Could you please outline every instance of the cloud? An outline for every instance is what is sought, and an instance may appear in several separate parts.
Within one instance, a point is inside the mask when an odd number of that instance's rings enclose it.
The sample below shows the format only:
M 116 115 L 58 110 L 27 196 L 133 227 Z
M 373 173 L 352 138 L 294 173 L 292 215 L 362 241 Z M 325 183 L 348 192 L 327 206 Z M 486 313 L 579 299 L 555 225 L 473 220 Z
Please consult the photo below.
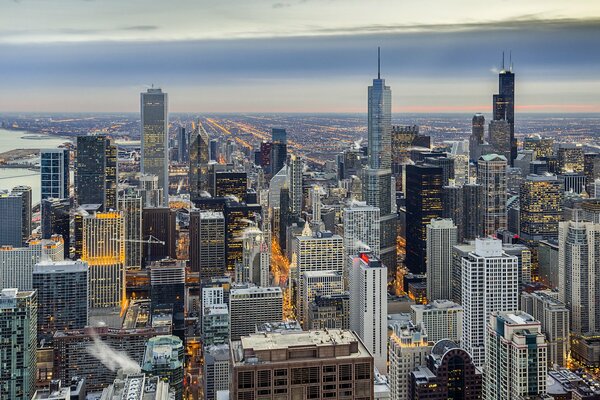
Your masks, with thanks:
M 286 3 L 278 2 L 279 3 L 274 3 L 272 6 L 272 8 L 277 9 L 286 8 L 291 6 L 291 4 L 290 3 Z
M 127 31 L 151 31 L 159 29 L 159 27 L 155 25 L 138 25 L 136 26 L 129 26 L 120 28 L 120 30 Z

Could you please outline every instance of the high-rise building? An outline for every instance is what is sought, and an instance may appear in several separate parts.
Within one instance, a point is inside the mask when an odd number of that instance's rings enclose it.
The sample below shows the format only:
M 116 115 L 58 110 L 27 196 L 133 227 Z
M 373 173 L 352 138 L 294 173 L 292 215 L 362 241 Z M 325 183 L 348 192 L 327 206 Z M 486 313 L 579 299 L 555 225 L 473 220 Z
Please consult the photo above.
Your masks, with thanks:
M 236 265 L 243 262 L 243 243 L 241 239 L 246 229 L 257 223 L 262 211 L 261 205 L 257 204 L 240 203 L 230 199 L 224 200 L 223 212 L 225 219 L 225 239 L 226 273 L 231 276 L 235 276 Z
M 427 298 L 429 301 L 450 299 L 452 295 L 452 252 L 453 248 L 457 243 L 457 228 L 451 219 L 433 219 L 427 226 L 426 242 L 427 260 Z
M 474 161 L 478 160 L 481 155 L 481 147 L 484 143 L 485 119 L 483 114 L 478 113 L 473 116 L 472 121 L 472 130 L 471 134 L 469 138 L 469 150 L 470 160 Z
M 260 397 L 263 390 L 279 395 L 283 398 L 313 399 L 333 398 L 356 399 L 374 399 L 374 377 L 372 356 L 354 332 L 332 329 L 320 331 L 304 331 L 287 333 L 253 334 L 232 342 L 230 352 L 230 400 L 240 400 Z
M 418 304 L 416 305 L 411 305 L 411 319 L 415 325 L 423 325 L 430 341 L 435 342 L 444 339 L 448 339 L 460 343 L 462 335 L 463 313 L 462 306 L 449 300 L 435 300 L 425 305 Z
M 388 380 L 390 388 L 391 400 L 404 400 L 409 399 L 409 379 L 411 371 L 420 366 L 425 366 L 427 357 L 431 350 L 427 333 L 422 325 L 415 325 L 410 321 L 398 321 L 392 323 L 388 349 L 389 369 Z
M 33 270 L 33 289 L 37 290 L 38 302 L 37 324 L 38 334 L 38 341 L 43 339 L 49 342 L 56 331 L 68 329 L 83 329 L 88 323 L 88 266 L 86 262 L 69 260 L 59 261 L 53 261 L 43 260 L 36 264 Z
M 163 207 L 168 205 L 169 182 L 168 157 L 168 95 L 159 88 L 150 88 L 144 93 L 140 93 L 141 105 L 141 126 L 140 133 L 142 144 L 141 173 L 155 175 L 158 177 L 158 187 L 163 189 Z
M 82 253 L 81 260 L 87 262 L 89 269 L 89 302 L 90 308 L 119 308 L 125 298 L 125 241 L 124 217 L 121 212 L 111 211 L 109 212 L 98 212 L 94 214 L 89 214 L 83 217 L 82 232 Z
M 427 232 L 426 227 L 432 219 L 440 218 L 443 212 L 442 199 L 442 168 L 425 164 L 407 165 L 406 170 L 406 237 L 411 239 L 406 241 L 406 256 L 405 263 L 411 273 L 422 274 L 426 272 L 426 244 Z
M 29 237 L 30 231 L 25 239 L 24 233 L 30 225 L 23 219 L 23 215 L 26 204 L 26 199 L 20 194 L 16 193 L 0 192 L 0 220 L 3 222 L 0 225 L 0 245 L 8 245 L 16 247 L 20 247 L 24 245 Z
M 431 157 L 427 158 L 427 163 L 434 166 L 442 168 L 442 186 L 448 186 L 451 181 L 455 181 L 455 160 L 447 156 L 442 157 Z
M 304 163 L 299 157 L 291 156 L 290 159 L 289 171 L 290 181 L 290 207 L 292 215 L 299 217 L 302 211 L 303 207 L 303 173 Z
M 152 243 L 146 242 L 143 245 L 143 251 L 144 265 L 148 265 L 152 261 L 158 261 L 167 258 L 176 258 L 177 227 L 176 222 L 176 211 L 166 207 L 160 207 L 156 208 L 143 208 L 142 213 L 142 238 L 146 240 L 150 239 L 150 235 L 154 238 Z
M 497 145 L 496 150 L 507 158 L 508 164 L 513 165 L 513 161 L 517 155 L 517 142 L 514 135 L 514 119 L 515 97 L 515 75 L 512 71 L 512 63 L 510 63 L 509 70 L 504 68 L 504 58 L 502 68 L 499 74 L 499 92 L 493 96 L 493 120 L 490 124 L 490 129 L 489 133 L 490 137 L 489 143 Z M 508 155 L 502 150 L 508 149 Z M 500 128 L 497 132 L 493 129 L 497 127 Z
M 256 331 L 256 326 L 268 322 L 276 322 L 282 320 L 283 304 L 283 296 L 281 288 L 277 287 L 253 287 L 231 288 L 229 299 L 230 321 L 230 336 L 232 341 L 241 339 L 240 337 L 247 335 Z
M 229 355 L 230 357 L 229 344 L 223 344 L 219 345 L 204 346 L 204 363 L 203 372 L 204 398 L 207 400 L 217 400 L 217 391 L 229 391 L 230 373 L 229 369 L 230 363 Z
M 35 291 L 23 291 L 12 289 L 3 289 L 0 295 L 0 398 L 15 400 L 28 400 L 32 398 L 35 392 L 36 378 L 37 348 L 37 295 Z
M 451 181 L 449 185 L 442 187 L 442 203 L 443 207 L 442 216 L 444 218 L 451 219 L 457 227 L 457 241 L 462 244 L 465 229 L 464 226 L 465 215 L 464 213 L 465 209 L 464 204 L 464 193 L 463 186 L 456 186 L 454 182 Z
M 542 137 L 539 135 L 532 135 L 524 138 L 523 145 L 524 150 L 533 150 L 534 154 L 534 160 L 537 160 L 541 158 L 549 157 L 553 156 L 554 152 L 554 139 L 547 137 Z
M 347 265 L 344 271 L 346 278 L 352 265 L 352 256 L 363 250 L 370 250 L 375 257 L 380 257 L 380 210 L 376 207 L 370 206 L 363 202 L 353 202 L 347 207 L 342 209 L 343 219 L 344 259 L 347 260 Z
M 358 335 L 374 357 L 375 366 L 384 374 L 387 370 L 386 362 L 387 332 L 387 267 L 377 258 L 369 252 L 361 251 L 354 257 L 354 264 L 350 272 L 349 282 L 350 304 L 350 327 Z
M 117 208 L 117 181 L 118 175 L 117 146 L 111 143 L 110 139 L 103 135 L 95 135 L 91 136 L 81 136 L 77 137 L 77 147 L 75 167 L 75 192 L 78 205 L 91 204 L 98 204 L 102 205 L 102 210 L 113 210 Z
M 185 349 L 182 340 L 176 336 L 164 335 L 160 335 L 149 339 L 146 345 L 146 349 L 141 367 L 142 372 L 148 377 L 157 377 L 161 380 L 166 380 L 169 384 L 169 388 L 175 392 L 175 400 L 183 400 L 184 364 L 184 355 Z
M 324 296 L 318 295 L 309 306 L 307 316 L 309 330 L 338 329 L 349 329 L 349 324 L 350 316 L 349 305 L 350 301 L 348 292 L 341 294 Z
M 498 230 L 507 229 L 507 213 L 506 209 L 507 199 L 507 180 L 506 176 L 507 158 L 504 156 L 496 154 L 487 154 L 479 158 L 477 170 L 477 183 L 483 186 L 484 196 L 484 217 L 485 221 L 484 228 L 484 235 L 495 235 Z
M 558 292 L 548 291 L 536 291 L 531 293 L 527 292 L 522 292 L 521 297 L 521 305 L 520 309 L 528 314 L 541 323 L 541 328 L 546 337 L 548 352 L 547 356 L 548 366 L 551 367 L 555 365 L 562 366 L 566 366 L 570 350 L 569 325 L 569 312 L 564 304 L 558 300 Z
M 597 300 L 600 295 L 600 286 L 594 277 L 594 273 L 600 265 L 600 224 L 591 222 L 573 221 L 564 221 L 559 223 L 559 254 L 558 261 L 559 299 L 566 305 L 570 312 L 571 322 L 571 331 L 578 335 L 600 333 L 600 309 Z
M 270 150 L 270 171 L 272 175 L 276 174 L 284 167 L 287 157 L 287 134 L 285 129 L 279 128 L 272 128 L 272 140 Z
M 131 373 L 124 376 L 118 376 L 111 385 L 102 390 L 100 400 L 128 399 L 159 400 L 170 400 L 169 384 L 158 377 L 148 377 L 140 373 Z
M 240 202 L 246 202 L 246 198 L 248 190 L 248 177 L 246 172 L 229 172 L 225 171 L 219 172 L 216 171 L 214 175 L 214 197 L 234 197 Z
M 583 148 L 572 143 L 560 143 L 557 153 L 558 162 L 557 160 L 559 172 L 560 174 L 570 172 L 580 173 L 584 172 L 585 166 L 585 157 Z
M 482 185 L 474 183 L 470 183 L 463 186 L 463 214 L 464 220 L 463 224 L 464 230 L 462 236 L 463 240 L 473 240 L 484 235 L 484 220 L 485 216 L 484 195 L 484 189 Z
M 305 271 L 302 276 L 298 286 L 302 289 L 298 290 L 303 293 L 303 297 L 297 307 L 302 310 L 301 314 L 303 318 L 303 326 L 305 330 L 309 329 L 309 324 L 308 315 L 310 304 L 314 301 L 317 296 L 323 296 L 344 294 L 344 279 L 343 274 L 339 271 Z
M 522 311 L 500 312 L 496 311 L 490 315 L 486 335 L 486 368 L 484 374 L 484 399 L 499 399 L 503 400 L 529 398 L 546 395 L 547 365 L 547 346 L 540 322 L 535 320 L 532 316 Z
M 24 185 L 14 186 L 11 193 L 18 195 L 22 197 L 22 202 L 21 217 L 23 222 L 22 231 L 21 229 L 22 243 L 25 244 L 29 239 L 31 234 L 32 228 L 32 187 Z
M 152 311 L 167 308 L 172 310 L 173 320 L 173 333 L 182 336 L 185 326 L 184 304 L 185 300 L 185 262 L 171 259 L 167 259 L 152 263 L 150 267 L 150 294 Z
M 142 210 L 143 209 L 142 198 L 138 193 L 128 192 L 118 199 L 119 209 L 122 213 L 124 218 L 125 232 L 125 267 L 129 269 L 131 268 L 138 269 L 142 267 Z
M 369 167 L 373 169 L 391 169 L 391 164 L 391 91 L 390 87 L 385 85 L 385 80 L 380 78 L 379 60 L 378 56 L 378 78 L 373 80 L 373 84 L 368 89 L 368 149 Z
M 562 184 L 555 175 L 528 175 L 526 179 L 521 186 L 519 201 L 520 207 L 520 226 L 519 233 L 522 238 L 526 240 L 536 241 L 554 239 L 558 239 L 558 224 L 562 215 Z
M 410 148 L 414 146 L 428 148 L 430 147 L 430 140 L 429 136 L 419 135 L 419 128 L 417 125 L 407 126 L 401 126 L 393 125 L 391 131 L 391 145 L 392 167 L 394 175 L 398 179 L 402 173 L 402 166 L 410 162 Z
M 586 186 L 588 189 L 588 193 L 592 198 L 591 194 L 590 187 L 596 179 L 600 179 L 600 153 L 584 153 L 584 173 L 586 177 Z
M 410 380 L 409 399 L 415 399 L 445 400 L 450 399 L 482 399 L 482 373 L 474 364 L 470 355 L 455 342 L 450 340 L 439 340 L 433 347 L 430 354 L 427 358 L 427 367 L 417 367 L 415 371 L 410 372 Z
M 190 141 L 189 160 L 189 174 L 190 196 L 191 200 L 193 201 L 201 197 L 202 194 L 210 192 L 210 178 L 208 169 L 208 165 L 210 161 L 209 153 L 210 145 L 210 139 L 202 124 L 198 123 L 191 135 Z
M 200 278 L 205 279 L 213 277 L 223 276 L 226 270 L 225 253 L 225 219 L 223 212 L 198 210 L 192 210 L 190 214 L 190 258 L 189 265 L 192 272 L 199 272 Z
M 212 304 L 204 306 L 202 312 L 202 342 L 204 346 L 208 346 L 226 344 L 229 342 L 230 331 L 229 330 L 229 314 L 228 305 L 223 303 L 218 304 Z
M 185 163 L 189 161 L 189 133 L 185 127 L 181 126 L 177 128 L 177 133 L 178 163 Z
M 516 256 L 510 256 L 503 251 L 501 240 L 490 238 L 476 239 L 474 250 L 461 260 L 462 300 L 464 314 L 463 323 L 462 346 L 472 355 L 474 362 L 478 367 L 482 367 L 487 361 L 485 357 L 485 335 L 487 320 L 490 313 L 497 311 L 512 311 L 518 309 L 518 260 Z
M 138 194 L 142 195 L 142 203 L 144 208 L 154 208 L 161 207 L 163 203 L 163 189 L 158 187 L 158 177 L 155 175 L 141 174 L 138 180 L 139 186 L 137 190 Z
M 568 192 L 578 194 L 582 194 L 586 192 L 586 177 L 583 173 L 569 172 L 565 172 L 557 176 L 561 183 L 564 192 Z
M 69 166 L 70 158 L 70 149 L 62 148 L 57 149 L 44 149 L 40 151 L 40 164 L 41 186 L 41 200 L 48 198 L 68 199 L 70 194 L 69 190 L 70 182 L 70 170 Z
M 64 199 L 46 198 L 41 201 L 41 219 L 42 239 L 49 239 L 54 235 L 58 235 L 62 236 L 64 243 L 64 258 L 68 258 L 70 254 L 71 233 L 70 235 L 70 222 L 71 220 L 70 215 L 71 203 L 69 199 Z
M 489 143 L 491 147 L 491 150 L 497 154 L 504 156 L 508 160 L 510 160 L 511 154 L 511 149 L 510 145 L 511 137 L 511 125 L 507 121 L 503 120 L 492 120 L 489 124 Z

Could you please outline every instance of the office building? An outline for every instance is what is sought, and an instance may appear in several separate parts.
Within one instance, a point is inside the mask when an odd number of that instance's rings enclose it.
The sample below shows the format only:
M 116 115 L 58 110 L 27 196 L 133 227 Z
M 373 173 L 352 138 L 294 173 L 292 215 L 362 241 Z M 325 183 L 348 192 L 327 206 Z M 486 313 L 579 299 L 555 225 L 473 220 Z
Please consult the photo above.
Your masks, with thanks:
M 75 192 L 78 205 L 91 204 L 102 204 L 101 210 L 115 210 L 117 207 L 117 181 L 118 175 L 117 146 L 111 143 L 110 139 L 103 135 L 95 135 L 91 136 L 77 136 L 77 148 L 75 166 Z
M 374 371 L 373 359 L 368 350 L 353 332 L 333 329 L 324 331 L 313 331 L 290 333 L 253 334 L 232 342 L 230 352 L 230 370 L 232 374 L 230 381 L 230 399 L 237 400 L 252 398 L 258 398 L 267 391 L 283 398 L 316 399 L 325 398 L 374 399 L 373 385 Z
M 47 388 L 37 390 L 32 400 L 85 400 L 86 394 L 86 383 L 84 378 L 75 378 L 64 384 L 59 380 L 51 380 Z
M 450 299 L 452 294 L 452 249 L 457 243 L 457 228 L 451 219 L 443 219 L 433 219 L 427 226 L 426 244 L 427 256 L 427 298 L 429 301 Z
M 287 157 L 287 134 L 285 129 L 279 128 L 272 128 L 272 139 L 270 151 L 270 165 L 271 163 L 270 171 L 272 175 L 276 174 L 284 167 Z
M 520 309 L 528 314 L 541 323 L 541 329 L 546 337 L 548 353 L 547 358 L 549 368 L 555 365 L 564 367 L 567 363 L 567 359 L 570 351 L 569 329 L 569 312 L 564 304 L 558 300 L 558 292 L 548 291 L 537 291 L 530 293 L 526 292 L 522 292 L 521 297 L 521 305 Z
M 478 367 L 482 367 L 486 362 L 485 357 L 485 333 L 487 321 L 489 314 L 496 311 L 510 311 L 518 309 L 518 258 L 507 254 L 503 250 L 501 241 L 492 238 L 476 239 L 474 251 L 469 252 L 467 256 L 461 259 L 461 267 L 463 319 L 462 347 L 472 355 L 474 362 Z
M 431 348 L 427 334 L 422 325 L 416 325 L 409 321 L 400 321 L 391 321 L 391 333 L 389 337 L 388 353 L 389 367 L 388 381 L 392 400 L 404 400 L 409 399 L 409 381 L 410 373 L 418 367 L 426 365 L 426 359 L 430 352 Z
M 0 399 L 27 400 L 31 399 L 35 392 L 37 352 L 37 295 L 35 291 L 21 291 L 17 289 L 2 289 L 0 297 Z
M 208 167 L 210 160 L 209 152 L 210 140 L 208 135 L 203 126 L 198 122 L 192 133 L 190 140 L 189 173 L 190 197 L 192 201 L 199 198 L 205 193 L 209 193 L 211 185 L 210 182 L 211 178 L 209 174 Z
M 323 296 L 344 294 L 344 278 L 342 272 L 338 271 L 305 271 L 301 277 L 299 283 L 300 291 L 303 295 L 297 307 L 302 310 L 298 315 L 302 315 L 302 323 L 305 330 L 309 328 L 308 314 L 310 304 L 314 301 L 317 296 Z
M 88 298 L 89 294 L 88 287 L 88 264 L 82 261 L 73 261 L 69 260 L 59 261 L 43 260 L 36 264 L 33 270 L 32 286 L 37 292 L 38 302 L 37 323 L 38 341 L 44 340 L 50 343 L 55 332 L 68 329 L 83 329 L 88 323 Z
M 483 394 L 482 387 L 482 373 L 474 364 L 470 355 L 455 342 L 450 340 L 441 340 L 436 342 L 427 358 L 427 366 L 420 366 L 410 373 L 409 398 L 417 400 L 425 399 L 436 400 L 459 399 L 481 399 Z
M 484 192 L 482 184 L 470 183 L 463 186 L 463 229 L 462 240 L 475 240 L 475 238 L 483 236 L 484 232 L 485 211 Z
M 229 344 L 222 344 L 218 345 L 204 346 L 204 359 L 203 374 L 204 398 L 207 400 L 217 400 L 217 392 L 224 391 L 229 389 L 230 377 L 229 364 L 230 366 L 230 353 Z
M 148 377 L 143 374 L 139 373 L 134 374 L 130 373 L 125 376 L 120 376 L 115 379 L 113 383 L 103 390 L 99 400 L 131 399 L 150 400 L 170 400 L 169 384 L 158 377 Z
M 138 187 L 137 192 L 142 198 L 142 203 L 144 208 L 154 208 L 161 207 L 163 203 L 163 188 L 159 188 L 158 183 L 158 177 L 155 175 L 141 174 L 138 179 Z
M 159 88 L 150 88 L 144 93 L 140 93 L 141 105 L 141 123 L 140 134 L 142 143 L 141 168 L 142 174 L 148 174 L 158 176 L 158 188 L 162 189 L 163 193 L 163 202 L 162 206 L 168 206 L 169 185 L 168 154 L 168 95 Z
M 167 259 L 156 262 L 153 262 L 150 268 L 150 294 L 152 311 L 166 308 L 172 310 L 173 320 L 173 330 L 174 334 L 183 335 L 183 331 L 185 327 L 184 305 L 185 301 L 185 280 L 186 276 L 185 269 L 185 262 L 171 259 Z
M 558 178 L 561 182 L 564 192 L 579 194 L 584 194 L 586 191 L 586 176 L 581 172 L 565 172 L 558 175 Z
M 256 326 L 268 322 L 282 321 L 283 303 L 283 296 L 281 288 L 277 287 L 261 287 L 247 286 L 249 287 L 235 288 L 231 288 L 229 299 L 230 321 L 230 337 L 232 341 L 241 339 L 240 337 L 247 335 L 256 331 Z
M 122 213 L 124 218 L 125 232 L 125 267 L 129 269 L 139 269 L 142 265 L 142 213 L 142 206 L 143 208 L 142 198 L 139 194 L 128 192 L 118 199 L 119 209 Z
M 22 223 L 22 228 L 21 232 L 22 242 L 24 245 L 29 239 L 31 234 L 32 228 L 32 187 L 24 185 L 14 186 L 11 193 L 16 195 L 21 196 L 22 200 L 21 217 Z
M 189 131 L 186 131 L 186 127 L 181 126 L 177 128 L 177 159 L 179 163 L 185 163 L 189 161 Z
M 570 327 L 574 334 L 581 335 L 600 332 L 600 309 L 597 300 L 600 295 L 600 287 L 593 276 L 593 271 L 596 271 L 599 265 L 600 249 L 600 224 L 589 222 L 565 221 L 559 223 L 559 245 L 558 264 L 559 300 L 565 304 L 570 311 L 571 321 Z
M 25 198 L 21 195 L 16 193 L 0 192 L 0 218 L 3 222 L 0 226 L 0 245 L 9 245 L 15 247 L 20 247 L 24 245 L 29 237 L 29 236 L 24 240 L 23 234 L 27 229 L 28 224 L 23 218 L 23 211 L 26 206 Z
M 470 160 L 475 161 L 481 156 L 482 145 L 484 144 L 485 118 L 483 114 L 478 113 L 473 116 L 472 121 L 472 129 L 471 134 L 469 138 L 469 154 Z
M 553 156 L 554 152 L 554 139 L 547 137 L 543 137 L 539 135 L 532 135 L 524 138 L 523 145 L 524 150 L 532 150 L 534 153 L 534 160 L 537 160 L 541 158 L 549 157 Z
M 317 295 L 313 301 L 309 304 L 307 313 L 308 327 L 309 330 L 337 329 L 349 329 L 350 323 L 349 311 L 350 301 L 350 297 L 347 291 L 346 293 L 323 296 Z
M 387 267 L 371 253 L 363 251 L 353 258 L 354 262 L 349 278 L 350 310 L 350 327 L 361 339 L 373 356 L 376 368 L 383 373 L 387 372 L 386 360 L 387 326 Z
M 505 156 L 496 154 L 488 154 L 479 158 L 477 168 L 477 183 L 483 186 L 484 196 L 484 235 L 495 235 L 498 230 L 507 229 L 507 212 L 506 208 L 507 200 L 507 176 L 506 172 L 507 166 L 507 159 Z
M 464 222 L 465 218 L 464 211 L 464 193 L 463 186 L 457 186 L 451 181 L 450 184 L 442 187 L 442 204 L 443 208 L 442 215 L 443 218 L 451 219 L 457 227 L 457 241 L 462 244 L 464 232 Z
M 165 335 L 161 335 L 149 339 L 147 343 L 143 361 L 141 365 L 142 372 L 148 377 L 157 377 L 162 380 L 168 381 L 170 389 L 175 392 L 175 400 L 183 400 L 184 360 L 184 353 L 185 349 L 182 340 L 175 336 Z
M 40 151 L 40 165 L 41 187 L 41 200 L 48 198 L 67 199 L 70 197 L 69 185 L 70 187 L 70 170 L 69 166 L 70 158 L 70 150 L 62 147 L 57 149 L 44 149 Z
M 495 311 L 490 315 L 486 335 L 486 368 L 484 374 L 484 399 L 512 399 L 531 398 L 531 396 L 542 396 L 546 394 L 547 368 L 547 345 L 542 331 L 540 322 L 535 320 L 532 316 L 522 311 L 502 312 Z
M 515 96 L 515 76 L 512 70 L 512 62 L 510 62 L 509 69 L 505 69 L 504 62 L 504 58 L 502 68 L 499 74 L 499 87 L 498 94 L 494 94 L 493 99 L 493 121 L 490 122 L 489 133 L 489 141 L 499 154 L 503 154 L 506 158 L 509 165 L 513 166 L 513 161 L 517 155 L 517 142 L 514 135 L 514 118 Z
M 219 201 L 222 200 L 224 205 L 218 207 L 222 208 L 225 219 L 225 246 L 226 268 L 226 274 L 230 276 L 235 276 L 236 265 L 243 262 L 243 244 L 241 240 L 246 229 L 256 224 L 262 212 L 262 207 L 257 204 L 250 204 L 237 202 L 231 199 L 215 199 Z
M 189 266 L 192 272 L 199 272 L 200 278 L 205 279 L 213 277 L 223 276 L 226 270 L 225 253 L 225 219 L 223 212 L 217 211 L 192 210 L 190 213 L 190 255 Z
M 292 215 L 299 217 L 302 211 L 304 198 L 303 191 L 303 174 L 304 164 L 302 159 L 296 156 L 290 156 L 289 168 L 290 192 L 289 194 L 290 198 L 290 208 Z
M 239 202 L 246 202 L 246 198 L 248 190 L 248 177 L 246 172 L 227 172 L 223 171 L 221 172 L 215 171 L 214 176 L 214 190 L 213 197 L 233 197 Z
M 82 222 L 82 251 L 81 260 L 88 263 L 89 269 L 89 302 L 90 308 L 115 308 L 120 307 L 125 298 L 125 244 L 124 240 L 125 234 L 123 213 L 114 211 L 100 212 L 84 216 Z
M 557 239 L 558 235 L 558 224 L 562 215 L 562 186 L 556 175 L 528 175 L 526 179 L 521 186 L 519 201 L 520 207 L 520 235 L 524 240 L 535 241 Z
M 62 237 L 64 242 L 64 258 L 69 258 L 70 253 L 71 233 L 70 222 L 71 220 L 70 215 L 71 203 L 69 199 L 64 199 L 46 198 L 41 201 L 41 221 L 42 239 L 49 239 L 54 235 L 58 235 Z
M 411 319 L 415 325 L 423 325 L 430 341 L 435 342 L 444 339 L 448 339 L 460 343 L 462 336 L 463 314 L 462 306 L 449 300 L 435 300 L 425 305 L 418 304 L 416 305 L 411 305 Z
M 202 316 L 202 343 L 206 346 L 227 344 L 229 341 L 230 330 L 229 332 L 229 316 L 228 305 L 220 303 L 218 304 L 211 304 L 203 307 Z
M 370 250 L 374 256 L 380 257 L 380 210 L 376 207 L 370 206 L 363 202 L 353 202 L 347 207 L 342 209 L 343 219 L 344 259 L 348 261 L 344 273 L 346 277 L 352 265 L 351 257 L 362 250 Z
M 424 164 L 406 165 L 406 237 L 412 239 L 406 241 L 406 256 L 405 263 L 411 273 L 422 274 L 426 272 L 427 254 L 427 226 L 433 219 L 441 217 L 443 212 L 442 199 L 442 168 Z
M 176 211 L 166 207 L 160 207 L 158 208 L 143 208 L 142 215 L 142 236 L 144 240 L 143 247 L 143 253 L 144 265 L 148 265 L 153 261 L 159 261 L 165 258 L 176 258 L 177 229 L 176 218 Z M 151 242 L 147 241 L 152 238 Z
M 578 173 L 583 173 L 585 165 L 585 157 L 583 148 L 573 143 L 561 143 L 558 148 L 557 153 L 557 160 L 558 172 L 562 174 L 571 172 Z

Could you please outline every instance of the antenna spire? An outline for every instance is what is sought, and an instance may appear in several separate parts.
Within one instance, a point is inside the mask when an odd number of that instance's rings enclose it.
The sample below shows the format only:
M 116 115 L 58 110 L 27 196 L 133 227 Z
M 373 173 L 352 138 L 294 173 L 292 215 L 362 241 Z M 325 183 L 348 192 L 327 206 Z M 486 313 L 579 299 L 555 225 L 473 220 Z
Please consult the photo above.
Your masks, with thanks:
M 502 70 L 505 70 L 505 53 L 503 50 L 502 55 Z
M 509 66 L 511 73 L 513 69 L 512 56 L 512 49 L 509 53 Z
M 380 48 L 378 45 L 378 79 L 380 79 Z

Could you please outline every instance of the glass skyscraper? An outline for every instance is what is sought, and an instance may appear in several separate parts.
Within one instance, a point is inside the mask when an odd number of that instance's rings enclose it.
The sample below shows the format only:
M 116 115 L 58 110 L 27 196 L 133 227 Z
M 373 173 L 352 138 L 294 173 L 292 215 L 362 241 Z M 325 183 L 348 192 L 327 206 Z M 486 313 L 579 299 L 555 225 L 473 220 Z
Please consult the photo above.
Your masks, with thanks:
M 496 143 L 499 147 L 494 150 L 505 154 L 503 149 L 509 149 L 507 158 L 511 167 L 517 155 L 517 143 L 514 134 L 515 79 L 515 75 L 512 71 L 512 63 L 507 71 L 504 66 L 504 55 L 502 69 L 499 74 L 499 93 L 493 96 L 493 120 L 490 124 L 490 138 L 489 142 L 493 144 Z M 507 125 L 505 129 L 499 127 L 499 123 L 493 121 L 504 121 Z M 495 138 L 494 130 L 503 137 L 499 138 Z
M 142 149 L 141 172 L 145 174 L 149 174 L 158 176 L 159 188 L 163 188 L 163 204 L 168 206 L 168 98 L 167 93 L 163 93 L 160 88 L 149 88 L 146 93 L 141 93 L 141 133 Z
M 64 199 L 69 197 L 69 183 L 70 178 L 69 165 L 69 149 L 45 149 L 40 151 L 41 183 L 41 199 L 52 198 Z

